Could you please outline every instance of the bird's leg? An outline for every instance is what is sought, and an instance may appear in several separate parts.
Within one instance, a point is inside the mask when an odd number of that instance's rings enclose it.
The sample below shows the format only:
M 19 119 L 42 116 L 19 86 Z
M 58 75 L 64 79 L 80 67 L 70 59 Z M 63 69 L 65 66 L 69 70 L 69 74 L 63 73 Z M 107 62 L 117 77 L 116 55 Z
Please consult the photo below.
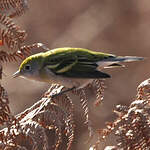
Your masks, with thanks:
M 76 87 L 71 87 L 73 88 L 69 88 L 60 92 L 56 94 L 52 95 L 52 99 L 53 98 L 57 96 L 59 96 L 67 92 L 74 90 Z

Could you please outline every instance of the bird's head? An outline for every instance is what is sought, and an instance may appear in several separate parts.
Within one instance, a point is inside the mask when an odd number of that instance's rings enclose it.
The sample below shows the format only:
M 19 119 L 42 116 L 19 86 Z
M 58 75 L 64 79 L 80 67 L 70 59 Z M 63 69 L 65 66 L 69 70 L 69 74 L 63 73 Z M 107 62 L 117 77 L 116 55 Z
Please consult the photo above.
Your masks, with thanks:
M 23 77 L 29 78 L 33 78 L 39 74 L 39 70 L 41 69 L 42 65 L 42 56 L 40 55 L 34 55 L 30 56 L 23 61 L 20 66 L 18 71 L 13 74 L 14 79 L 15 78 L 20 76 Z

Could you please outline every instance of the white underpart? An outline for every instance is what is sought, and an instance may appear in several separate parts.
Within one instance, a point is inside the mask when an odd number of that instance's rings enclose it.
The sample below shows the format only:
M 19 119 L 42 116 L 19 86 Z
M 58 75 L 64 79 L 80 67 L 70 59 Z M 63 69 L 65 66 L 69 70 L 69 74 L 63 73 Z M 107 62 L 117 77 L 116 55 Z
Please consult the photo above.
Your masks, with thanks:
M 97 68 L 101 68 L 99 69 L 104 68 L 108 68 L 106 67 L 112 64 L 117 63 L 119 63 L 117 61 L 113 62 L 115 61 L 106 61 L 108 62 L 104 61 L 101 61 L 96 63 L 100 66 Z

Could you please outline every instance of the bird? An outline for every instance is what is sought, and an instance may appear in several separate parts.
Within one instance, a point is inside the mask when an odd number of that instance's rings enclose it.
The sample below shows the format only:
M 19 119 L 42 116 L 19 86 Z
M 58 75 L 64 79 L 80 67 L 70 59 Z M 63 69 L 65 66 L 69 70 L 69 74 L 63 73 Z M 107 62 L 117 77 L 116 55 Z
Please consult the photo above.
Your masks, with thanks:
M 23 61 L 20 66 L 18 71 L 13 74 L 13 78 L 20 77 L 27 78 L 33 80 L 42 82 L 46 82 L 52 84 L 58 84 L 63 86 L 69 89 L 75 88 L 77 89 L 84 88 L 87 84 L 91 83 L 94 79 L 104 79 L 112 77 L 108 74 L 104 72 L 102 72 L 102 69 L 108 68 L 119 67 L 123 67 L 122 62 L 126 62 L 139 61 L 144 59 L 143 57 L 131 56 L 117 56 L 113 54 L 110 54 L 91 50 L 82 48 L 65 47 L 63 48 L 57 48 L 43 52 L 31 55 L 24 60 Z

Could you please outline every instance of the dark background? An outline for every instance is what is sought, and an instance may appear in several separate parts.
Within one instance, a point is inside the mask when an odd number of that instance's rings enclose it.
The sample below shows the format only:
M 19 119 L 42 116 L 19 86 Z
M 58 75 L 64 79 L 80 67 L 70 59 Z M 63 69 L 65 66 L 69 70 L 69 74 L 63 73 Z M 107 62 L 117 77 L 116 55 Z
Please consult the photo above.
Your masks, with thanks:
M 67 47 L 81 47 L 93 50 L 116 54 L 117 55 L 133 55 L 146 57 L 145 61 L 129 63 L 126 68 L 107 69 L 106 72 L 111 74 L 112 78 L 105 81 L 107 88 L 105 91 L 104 103 L 98 107 L 94 107 L 92 99 L 90 102 L 92 120 L 94 128 L 103 128 L 106 121 L 111 121 L 116 117 L 112 112 L 116 104 L 120 104 L 129 105 L 136 95 L 136 88 L 142 81 L 148 78 L 150 73 L 149 67 L 150 59 L 149 61 L 150 51 L 149 53 L 150 45 L 150 2 L 146 0 L 127 0 L 123 1 L 117 0 L 53 0 L 46 0 L 42 1 L 38 0 L 36 1 L 29 1 L 29 10 L 21 17 L 15 19 L 16 22 L 21 28 L 26 30 L 28 34 L 26 44 L 30 44 L 38 42 L 44 43 L 48 48 Z M 44 83 L 35 82 L 19 78 L 17 79 L 12 79 L 11 76 L 18 68 L 20 63 L 6 64 L 4 66 L 4 71 L 6 75 L 2 83 L 8 92 L 9 95 L 11 111 L 16 114 L 31 106 L 35 102 L 40 99 L 41 95 L 48 89 L 49 85 Z M 76 129 L 76 134 L 73 150 L 88 149 L 89 145 L 84 143 L 88 137 L 87 127 L 83 123 L 83 114 L 80 110 L 80 103 L 76 99 L 75 104 L 76 120 L 78 125 Z M 110 145 L 114 142 L 114 138 L 109 137 L 106 145 Z M 36 49 L 33 53 L 37 53 Z M 94 138 L 93 142 L 97 140 Z

